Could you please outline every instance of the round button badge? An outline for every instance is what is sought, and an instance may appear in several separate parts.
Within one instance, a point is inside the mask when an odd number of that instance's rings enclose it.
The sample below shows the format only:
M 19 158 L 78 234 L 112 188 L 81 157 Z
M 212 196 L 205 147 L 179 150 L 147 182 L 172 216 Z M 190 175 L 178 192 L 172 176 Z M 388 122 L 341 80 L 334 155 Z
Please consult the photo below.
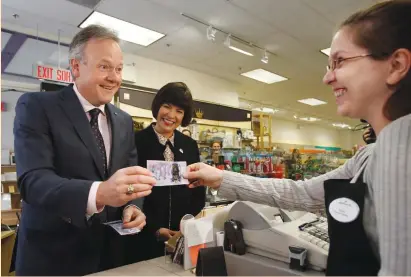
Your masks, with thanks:
M 360 209 L 357 203 L 352 200 L 348 198 L 342 197 L 344 198 L 339 198 L 332 201 L 329 206 L 329 211 L 332 217 L 336 220 L 343 223 L 348 223 L 353 221 L 358 217 Z

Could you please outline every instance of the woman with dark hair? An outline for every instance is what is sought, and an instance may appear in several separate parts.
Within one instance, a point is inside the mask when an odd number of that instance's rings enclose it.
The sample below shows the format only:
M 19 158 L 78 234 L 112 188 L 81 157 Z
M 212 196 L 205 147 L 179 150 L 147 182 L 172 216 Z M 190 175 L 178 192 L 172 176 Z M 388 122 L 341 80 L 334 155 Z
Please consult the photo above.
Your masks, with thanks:
M 326 208 L 330 241 L 327 268 L 327 275 L 394 275 L 411 276 L 411 92 L 411 1 L 394 0 L 379 3 L 366 10 L 355 13 L 342 23 L 332 40 L 329 62 L 323 81 L 333 89 L 340 115 L 365 120 L 371 125 L 377 136 L 377 143 L 369 144 L 339 168 L 324 175 L 305 181 L 295 181 L 284 179 L 260 179 L 229 172 L 224 172 L 200 163 L 190 166 L 186 175 L 190 180 L 198 179 L 190 187 L 205 185 L 219 190 L 219 196 L 233 200 L 248 200 L 287 209 L 313 211 Z
M 157 122 L 136 133 L 135 140 L 138 156 L 138 164 L 143 167 L 147 167 L 147 160 L 180 161 L 185 161 L 189 165 L 200 161 L 199 149 L 196 141 L 176 130 L 180 126 L 187 127 L 191 121 L 193 112 L 193 100 L 189 88 L 183 82 L 173 82 L 165 85 L 158 91 L 152 103 L 152 113 Z M 150 195 L 144 198 L 143 210 L 146 216 L 146 226 L 140 236 L 144 238 L 142 244 L 148 246 L 143 249 L 135 249 L 135 251 L 144 251 L 144 260 L 164 255 L 164 243 L 179 230 L 179 224 L 182 217 L 186 214 L 191 214 L 195 216 L 201 211 L 205 204 L 205 187 L 199 188 L 192 191 L 186 186 L 166 186 L 158 187 L 154 186 Z

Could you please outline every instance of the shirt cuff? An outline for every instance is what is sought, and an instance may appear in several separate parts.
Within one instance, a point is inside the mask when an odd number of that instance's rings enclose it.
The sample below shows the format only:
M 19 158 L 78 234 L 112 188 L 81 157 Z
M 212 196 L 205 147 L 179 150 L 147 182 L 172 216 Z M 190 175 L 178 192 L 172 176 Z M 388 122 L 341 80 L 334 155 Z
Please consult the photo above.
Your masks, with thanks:
M 103 211 L 105 206 L 104 206 L 99 210 L 97 210 L 96 201 L 96 196 L 99 185 L 103 182 L 93 182 L 89 192 L 87 208 L 87 214 L 85 214 L 89 217 L 91 217 L 93 214 L 102 212 Z

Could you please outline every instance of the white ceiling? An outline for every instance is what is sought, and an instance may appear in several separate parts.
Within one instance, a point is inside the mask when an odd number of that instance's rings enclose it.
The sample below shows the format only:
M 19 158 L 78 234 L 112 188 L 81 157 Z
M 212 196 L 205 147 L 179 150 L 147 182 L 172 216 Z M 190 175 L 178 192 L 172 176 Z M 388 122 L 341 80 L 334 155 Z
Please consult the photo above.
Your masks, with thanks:
M 229 80 L 238 84 L 240 89 L 239 96 L 244 104 L 247 99 L 303 115 L 317 117 L 334 122 L 344 122 L 353 125 L 358 121 L 343 119 L 336 115 L 335 101 L 330 89 L 321 83 L 328 58 L 318 51 L 329 46 L 333 32 L 340 21 L 354 11 L 374 4 L 378 0 L 103 0 L 95 6 L 95 10 L 156 31 L 166 34 L 164 38 L 146 48 L 125 42 L 123 47 L 126 52 L 185 67 Z M 56 40 L 59 29 L 61 33 L 61 41 L 68 43 L 78 30 L 77 26 L 93 11 L 89 8 L 72 2 L 89 2 L 94 0 L 15 0 L 2 0 L 2 15 L 1 22 L 3 28 Z M 31 39 L 28 39 L 5 71 L 26 74 L 33 61 L 55 62 L 58 57 L 57 46 Z M 269 55 L 269 64 L 263 64 L 260 60 L 263 51 L 258 50 L 253 58 L 232 51 L 222 44 L 226 36 L 218 31 L 216 41 L 212 42 L 206 39 L 206 26 L 186 18 L 180 14 L 186 14 L 267 49 L 276 55 Z M 263 68 L 288 78 L 288 81 L 267 85 L 241 76 L 238 74 L 257 68 Z M 327 101 L 327 105 L 312 107 L 296 102 L 300 99 L 312 97 Z M 2 48 L 10 36 L 2 31 Z M 67 48 L 62 48 L 60 55 L 66 61 Z M 15 19 L 12 14 L 19 14 L 19 18 Z

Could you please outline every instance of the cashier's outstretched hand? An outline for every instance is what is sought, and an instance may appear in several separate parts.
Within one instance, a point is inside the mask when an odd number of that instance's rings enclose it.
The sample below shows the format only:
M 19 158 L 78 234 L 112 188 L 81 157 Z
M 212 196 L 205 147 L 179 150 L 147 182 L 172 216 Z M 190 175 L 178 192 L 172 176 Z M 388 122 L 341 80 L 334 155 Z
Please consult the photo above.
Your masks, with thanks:
M 207 186 L 214 189 L 218 189 L 220 187 L 223 177 L 223 171 L 214 167 L 208 165 L 203 163 L 198 163 L 187 166 L 187 170 L 184 176 L 190 183 L 189 187 L 192 188 L 199 186 Z

